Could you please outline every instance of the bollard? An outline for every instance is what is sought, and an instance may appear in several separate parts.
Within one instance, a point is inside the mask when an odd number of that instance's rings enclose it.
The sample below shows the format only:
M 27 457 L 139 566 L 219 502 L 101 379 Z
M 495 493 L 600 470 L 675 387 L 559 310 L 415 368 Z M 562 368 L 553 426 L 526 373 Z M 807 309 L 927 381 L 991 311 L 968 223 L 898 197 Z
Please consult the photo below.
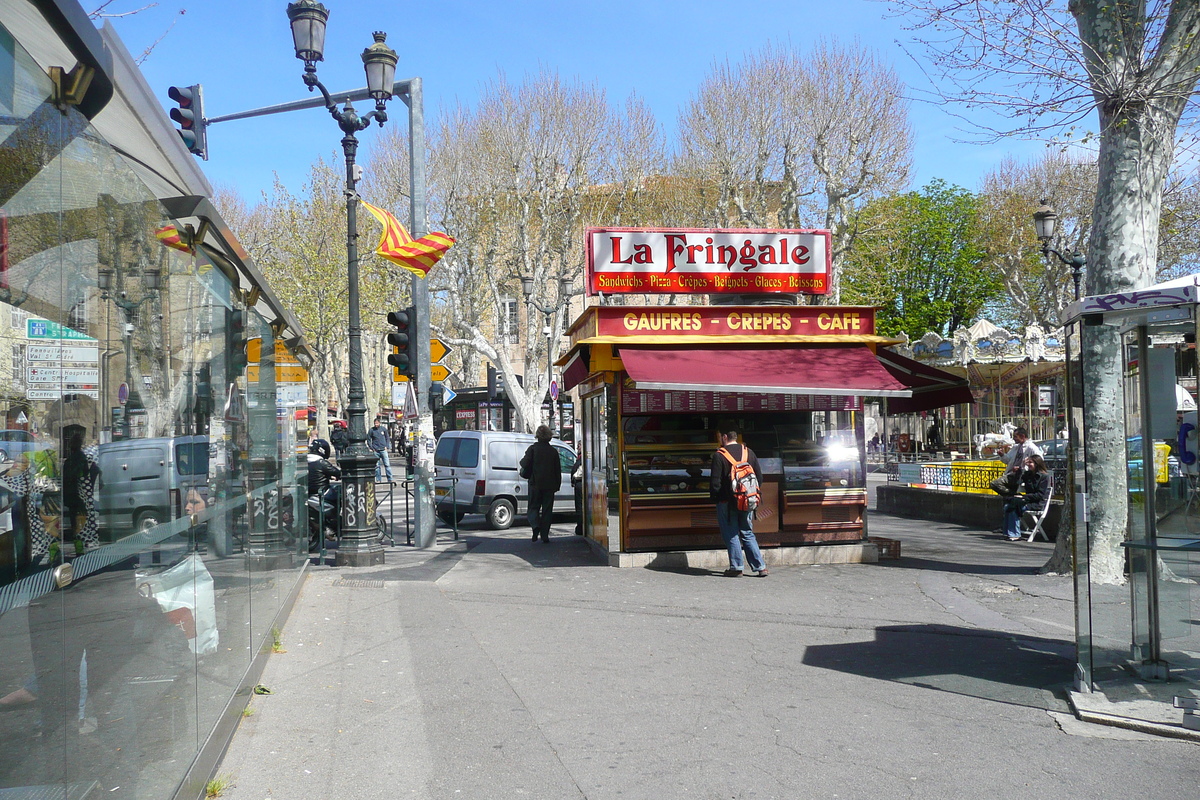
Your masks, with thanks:
M 1200 698 L 1174 696 L 1173 701 L 1174 707 L 1184 709 L 1182 724 L 1184 728 L 1191 730 L 1200 731 L 1200 714 L 1196 714 L 1200 709 Z

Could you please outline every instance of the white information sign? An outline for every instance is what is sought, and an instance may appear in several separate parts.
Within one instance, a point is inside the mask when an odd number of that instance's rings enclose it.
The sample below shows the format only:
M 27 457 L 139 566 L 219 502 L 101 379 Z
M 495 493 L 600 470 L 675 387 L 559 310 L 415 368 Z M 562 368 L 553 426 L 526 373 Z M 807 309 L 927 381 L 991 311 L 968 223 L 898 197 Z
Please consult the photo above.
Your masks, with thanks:
M 94 347 L 51 344 L 31 344 L 26 347 L 26 361 L 31 362 L 50 362 L 57 364 L 62 362 L 90 364 L 99 362 L 98 348 Z
M 93 384 L 99 382 L 99 368 L 73 368 L 29 366 L 26 370 L 26 383 L 62 383 L 60 382 Z
M 27 399 L 34 400 L 58 400 L 65 394 L 85 395 L 91 398 L 99 398 L 99 393 L 95 390 L 83 390 L 54 388 L 56 389 L 28 389 L 25 393 Z

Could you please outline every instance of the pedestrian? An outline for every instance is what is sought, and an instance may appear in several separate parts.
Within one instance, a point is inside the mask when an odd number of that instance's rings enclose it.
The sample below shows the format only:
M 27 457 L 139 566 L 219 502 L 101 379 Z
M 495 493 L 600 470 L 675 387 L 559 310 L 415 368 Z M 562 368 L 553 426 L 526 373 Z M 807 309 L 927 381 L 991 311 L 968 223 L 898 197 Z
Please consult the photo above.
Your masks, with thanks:
M 367 435 L 367 445 L 376 454 L 378 461 L 376 468 L 375 478 L 376 482 L 383 482 L 383 473 L 386 473 L 386 481 L 390 484 L 394 483 L 389 454 L 390 446 L 386 430 L 382 427 L 381 419 L 376 417 L 372 428 Z
M 561 487 L 561 464 L 557 450 L 550 443 L 553 434 L 547 425 L 540 425 L 535 432 L 536 442 L 527 449 L 521 461 L 520 476 L 528 480 L 528 518 L 532 531 L 532 541 L 537 541 L 539 537 L 548 544 L 555 496 Z
M 350 445 L 348 430 L 345 422 L 341 420 L 336 420 L 332 423 L 333 427 L 330 436 L 330 441 L 338 458 Z
M 751 449 L 737 441 L 738 431 L 732 427 L 721 432 L 722 446 L 713 455 L 710 473 L 710 497 L 716 503 L 717 519 L 722 537 L 727 547 L 730 566 L 723 574 L 728 577 L 741 577 L 743 573 L 743 551 L 751 569 L 761 577 L 767 577 L 768 571 L 753 531 L 752 511 L 739 509 L 734 490 L 732 474 L 735 465 L 744 462 L 749 464 L 760 484 L 762 475 L 757 458 Z
M 1051 491 L 1051 477 L 1041 455 L 1034 454 L 1026 458 L 1023 464 L 1018 492 L 1004 501 L 1004 531 L 1009 541 L 1021 541 L 1020 520 L 1026 510 L 1041 511 Z

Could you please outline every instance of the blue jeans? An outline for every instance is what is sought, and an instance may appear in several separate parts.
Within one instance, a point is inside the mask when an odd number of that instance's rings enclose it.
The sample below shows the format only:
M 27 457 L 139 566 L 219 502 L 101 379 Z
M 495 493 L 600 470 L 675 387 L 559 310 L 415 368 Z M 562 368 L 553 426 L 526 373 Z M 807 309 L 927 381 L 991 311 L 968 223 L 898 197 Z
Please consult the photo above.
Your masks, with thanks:
M 753 531 L 750 512 L 739 511 L 735 502 L 718 502 L 716 506 L 717 512 L 717 519 L 721 534 L 727 546 L 731 569 L 739 570 L 743 569 L 743 547 L 750 567 L 754 571 L 761 571 L 766 567 Z
M 382 482 L 382 472 L 386 472 L 386 478 L 388 482 L 393 481 L 393 474 L 390 465 L 390 458 L 387 450 L 378 450 L 373 452 L 375 452 L 379 462 L 376 466 L 375 474 L 376 482 Z M 380 468 L 382 465 L 382 471 Z
M 1021 534 L 1019 525 L 1025 510 L 1026 504 L 1023 498 L 1019 497 L 1015 497 L 1007 500 L 1004 506 L 1004 533 L 1011 539 L 1020 538 Z

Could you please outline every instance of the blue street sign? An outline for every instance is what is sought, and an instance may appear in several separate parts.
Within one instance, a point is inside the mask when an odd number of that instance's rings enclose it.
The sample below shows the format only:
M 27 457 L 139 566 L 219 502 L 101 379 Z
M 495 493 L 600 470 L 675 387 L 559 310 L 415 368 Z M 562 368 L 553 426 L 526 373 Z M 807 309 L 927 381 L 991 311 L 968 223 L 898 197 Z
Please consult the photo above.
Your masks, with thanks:
M 454 400 L 457 395 L 450 387 L 444 385 L 443 392 L 443 403 L 447 404 Z

